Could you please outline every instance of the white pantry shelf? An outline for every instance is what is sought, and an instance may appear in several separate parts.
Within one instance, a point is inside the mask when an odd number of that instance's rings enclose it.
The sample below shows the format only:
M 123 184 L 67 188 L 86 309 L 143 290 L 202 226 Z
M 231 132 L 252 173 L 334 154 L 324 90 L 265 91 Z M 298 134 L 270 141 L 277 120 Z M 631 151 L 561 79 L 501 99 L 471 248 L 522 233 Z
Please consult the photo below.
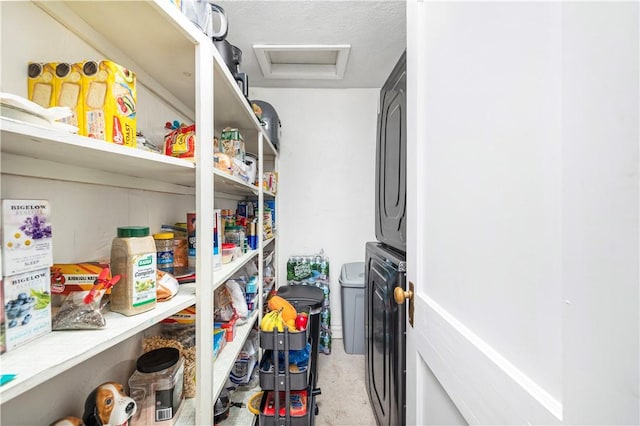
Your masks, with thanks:
M 214 169 L 214 178 L 215 192 L 218 193 L 234 194 L 244 196 L 252 196 L 254 197 L 258 195 L 259 187 L 250 184 L 235 176 L 230 175 L 218 169 Z
M 220 352 L 214 362 L 215 367 L 214 384 L 214 401 L 217 399 L 226 382 L 238 356 L 243 347 L 252 328 L 258 317 L 258 311 L 256 308 L 247 319 L 244 324 L 236 326 L 235 337 L 232 342 L 227 342 L 225 346 Z
M 196 303 L 194 284 L 185 284 L 180 286 L 178 294 L 168 301 L 157 304 L 155 309 L 130 317 L 109 311 L 105 313 L 106 328 L 98 330 L 81 330 L 53 331 L 1 356 L 0 373 L 5 374 L 16 374 L 15 379 L 0 388 L 0 400 L 4 403 L 64 372 L 100 353 L 133 336 L 166 318 Z
M 223 264 L 221 269 L 214 271 L 214 284 L 213 288 L 214 290 L 223 284 L 252 259 L 258 255 L 258 250 L 249 250 L 241 256 L 233 261 L 226 264 Z
M 222 390 L 239 354 L 258 316 L 258 310 L 252 312 L 245 324 L 236 327 L 236 334 L 233 342 L 228 342 L 221 351 L 215 361 L 214 392 L 214 398 L 212 406 Z M 195 425 L 195 399 L 185 399 L 178 419 L 175 426 L 191 426 Z M 248 412 L 249 416 L 242 416 L 243 419 L 251 419 L 252 414 Z M 233 423 L 239 425 L 245 425 L 245 423 Z M 242 410 L 248 410 L 243 407 Z
M 195 166 L 193 162 L 143 150 L 119 145 L 74 134 L 58 131 L 32 124 L 20 122 L 2 117 L 0 123 L 2 153 L 81 168 L 112 173 L 124 176 L 142 178 L 173 185 L 191 187 L 195 186 Z M 6 170 L 3 166 L 3 172 L 26 175 L 37 175 L 41 169 L 16 167 L 17 170 Z

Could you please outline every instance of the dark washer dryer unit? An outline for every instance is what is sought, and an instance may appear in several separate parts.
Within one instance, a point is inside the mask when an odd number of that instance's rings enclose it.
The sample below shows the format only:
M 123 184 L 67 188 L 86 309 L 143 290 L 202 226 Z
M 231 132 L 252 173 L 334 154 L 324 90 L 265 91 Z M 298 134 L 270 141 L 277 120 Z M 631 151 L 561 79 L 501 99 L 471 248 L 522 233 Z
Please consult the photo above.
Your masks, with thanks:
M 365 314 L 366 380 L 369 396 L 373 410 L 379 425 L 384 426 L 395 426 L 405 424 L 405 353 L 406 349 L 405 338 L 405 324 L 406 314 L 405 306 L 396 304 L 394 300 L 394 291 L 396 287 L 405 288 L 406 272 L 406 265 L 403 254 L 376 242 L 366 243 L 365 286 L 366 307 Z
M 383 426 L 405 425 L 406 414 L 405 401 L 405 352 L 406 307 L 395 303 L 394 292 L 397 287 L 405 291 L 406 271 L 406 77 L 406 51 L 401 56 L 381 90 L 376 147 L 376 190 L 375 205 L 376 237 L 378 241 L 366 243 L 365 286 L 365 320 L 366 372 L 367 390 L 378 425 Z

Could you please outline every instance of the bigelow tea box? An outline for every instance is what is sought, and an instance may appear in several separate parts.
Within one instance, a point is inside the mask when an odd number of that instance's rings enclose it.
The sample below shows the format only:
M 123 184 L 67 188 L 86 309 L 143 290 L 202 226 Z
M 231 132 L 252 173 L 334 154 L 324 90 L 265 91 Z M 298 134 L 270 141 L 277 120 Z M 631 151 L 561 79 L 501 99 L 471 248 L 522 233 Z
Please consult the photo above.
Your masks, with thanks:
M 82 65 L 82 92 L 84 116 L 83 125 L 80 134 L 93 138 L 131 147 L 136 147 L 136 104 L 137 98 L 135 73 L 109 60 L 100 61 L 85 61 Z
M 3 276 L 9 276 L 44 268 L 49 268 L 52 264 L 52 234 L 50 218 L 51 212 L 49 202 L 45 200 L 22 200 L 4 199 L 2 203 L 2 218 L 3 244 L 2 248 Z
M 5 276 L 3 280 L 5 333 L 6 345 L 6 350 L 10 351 L 38 337 L 50 333 L 52 326 L 50 291 L 50 278 L 49 267 L 11 276 Z
M 0 275 L 0 354 L 5 353 L 6 351 L 6 341 L 5 336 L 6 332 L 5 321 L 5 310 L 4 306 L 5 306 L 3 286 L 3 281 Z

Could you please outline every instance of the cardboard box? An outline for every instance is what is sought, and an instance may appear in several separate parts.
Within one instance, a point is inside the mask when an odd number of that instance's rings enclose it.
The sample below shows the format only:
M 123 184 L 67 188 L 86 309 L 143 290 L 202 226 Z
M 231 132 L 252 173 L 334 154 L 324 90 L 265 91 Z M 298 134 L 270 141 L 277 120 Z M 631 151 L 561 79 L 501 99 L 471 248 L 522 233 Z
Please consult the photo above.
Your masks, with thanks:
M 6 351 L 6 336 L 5 315 L 5 303 L 3 285 L 3 281 L 0 275 L 0 354 L 5 353 Z
M 6 329 L 6 350 L 10 351 L 38 337 L 51 332 L 52 322 L 50 294 L 50 273 L 48 267 L 46 268 L 6 277 L 4 277 L 4 313 Z
M 222 242 L 221 225 L 221 209 L 214 209 L 213 232 L 213 248 L 212 252 L 213 256 L 213 266 L 214 270 L 218 270 L 222 268 L 222 251 L 221 246 Z M 195 267 L 196 255 L 196 213 L 187 213 L 188 251 L 188 263 L 189 267 Z
M 85 61 L 82 65 L 82 92 L 84 115 L 84 124 L 80 134 L 93 138 L 131 147 L 136 147 L 136 107 L 137 97 L 135 73 L 109 60 L 97 61 Z
M 3 249 L 2 247 L 3 275 L 8 276 L 44 268 L 49 268 L 52 264 L 52 245 L 51 214 L 49 202 L 45 200 L 20 200 L 4 199 L 2 205 Z
M 214 209 L 214 218 L 213 241 L 213 266 L 214 270 L 218 270 L 222 268 L 222 234 L 221 213 L 221 209 Z
M 57 63 L 44 63 L 30 62 L 28 65 L 28 99 L 33 102 L 45 108 L 47 108 L 55 106 L 54 82 Z
M 59 121 L 78 127 L 79 130 L 84 127 L 84 122 L 82 92 L 82 73 L 81 64 L 58 63 L 55 68 L 54 89 L 55 106 L 62 106 L 69 107 L 73 114 L 69 117 Z

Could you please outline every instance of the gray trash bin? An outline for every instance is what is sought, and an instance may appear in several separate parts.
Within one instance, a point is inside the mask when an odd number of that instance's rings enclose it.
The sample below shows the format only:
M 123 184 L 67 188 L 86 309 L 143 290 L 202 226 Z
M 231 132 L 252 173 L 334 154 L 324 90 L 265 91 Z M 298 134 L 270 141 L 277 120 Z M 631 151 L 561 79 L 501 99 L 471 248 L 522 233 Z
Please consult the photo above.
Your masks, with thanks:
M 352 354 L 365 354 L 364 323 L 364 262 L 345 263 L 342 267 L 339 279 L 341 287 L 342 311 L 343 340 L 345 352 Z

